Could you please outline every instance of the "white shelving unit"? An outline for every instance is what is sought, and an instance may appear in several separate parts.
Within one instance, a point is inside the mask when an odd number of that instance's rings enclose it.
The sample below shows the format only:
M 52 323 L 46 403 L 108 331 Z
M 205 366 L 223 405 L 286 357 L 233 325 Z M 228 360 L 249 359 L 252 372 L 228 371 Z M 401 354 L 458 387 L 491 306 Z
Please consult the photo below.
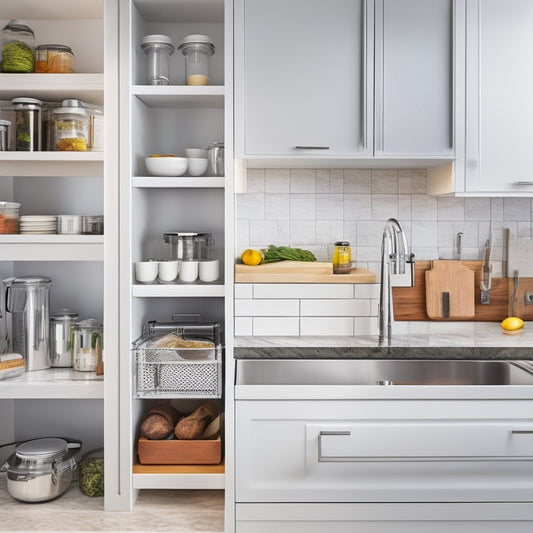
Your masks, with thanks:
M 121 64 L 126 66 L 121 73 L 121 182 L 128 185 L 121 191 L 121 253 L 123 268 L 121 279 L 121 354 L 122 368 L 130 370 L 121 374 L 122 386 L 121 401 L 130 405 L 121 421 L 121 441 L 130 448 L 121 467 L 130 474 L 123 477 L 123 484 L 130 483 L 132 490 L 130 504 L 134 503 L 137 489 L 222 489 L 226 486 L 225 461 L 218 465 L 142 465 L 138 463 L 135 449 L 139 423 L 149 404 L 149 400 L 133 399 L 132 385 L 133 363 L 129 347 L 141 334 L 142 324 L 150 320 L 170 322 L 172 312 L 200 313 L 203 320 L 224 322 L 225 304 L 233 274 L 228 270 L 226 245 L 233 232 L 227 229 L 228 215 L 233 221 L 233 210 L 227 199 L 231 197 L 232 160 L 227 155 L 232 149 L 232 134 L 228 135 L 231 89 L 225 81 L 228 75 L 225 48 L 229 43 L 225 28 L 227 14 L 224 0 L 193 2 L 186 0 L 124 0 L 121 12 Z M 133 263 L 151 257 L 168 257 L 168 245 L 162 244 L 165 231 L 188 231 L 211 232 L 215 242 L 210 256 L 221 260 L 221 278 L 215 283 L 136 283 L 133 274 Z M 184 86 L 184 58 L 178 50 L 171 57 L 171 84 L 167 86 L 145 85 L 146 59 L 139 46 L 142 36 L 153 33 L 169 35 L 176 46 L 187 34 L 207 34 L 214 40 L 216 50 L 211 59 L 210 86 Z M 185 148 L 201 147 L 222 139 L 226 142 L 226 176 L 176 177 L 156 177 L 148 175 L 143 159 L 153 153 L 172 153 L 183 156 Z

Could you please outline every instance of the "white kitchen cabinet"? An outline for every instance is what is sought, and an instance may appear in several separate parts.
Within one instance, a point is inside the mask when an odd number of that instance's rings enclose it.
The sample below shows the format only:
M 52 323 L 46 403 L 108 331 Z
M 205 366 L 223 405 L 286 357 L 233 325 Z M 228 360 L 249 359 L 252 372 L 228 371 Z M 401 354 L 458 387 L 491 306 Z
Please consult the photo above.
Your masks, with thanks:
M 496 196 L 531 196 L 533 192 L 533 166 L 530 155 L 531 140 L 533 136 L 533 103 L 531 97 L 533 74 L 529 66 L 533 61 L 533 39 L 530 29 L 533 22 L 533 4 L 526 0 L 468 0 L 457 3 L 457 13 L 465 25 L 464 35 L 458 34 L 459 44 L 462 40 L 466 42 L 465 73 L 457 71 L 456 94 L 466 86 L 466 97 L 462 116 L 460 104 L 456 120 L 459 126 L 466 124 L 463 143 L 464 155 L 460 156 L 455 163 L 430 173 L 429 187 L 432 193 L 452 193 L 463 196 L 473 195 Z
M 75 55 L 75 74 L 0 74 L 0 100 L 6 102 L 17 96 L 35 97 L 47 102 L 75 98 L 104 107 L 106 144 L 103 152 L 0 152 L 0 189 L 3 200 L 21 202 L 21 215 L 60 214 L 104 214 L 106 235 L 0 235 L 1 277 L 44 274 L 53 280 L 50 294 L 51 312 L 66 306 L 79 313 L 81 318 L 93 317 L 104 322 L 106 379 L 91 373 L 83 373 L 63 368 L 29 372 L 0 384 L 2 417 L 10 422 L 2 425 L 2 440 L 26 439 L 59 434 L 82 440 L 84 451 L 105 445 L 106 474 L 105 507 L 112 508 L 119 497 L 117 433 L 112 430 L 117 422 L 111 408 L 104 421 L 104 408 L 113 404 L 118 328 L 117 298 L 112 290 L 117 283 L 117 204 L 114 195 L 118 185 L 116 160 L 117 144 L 116 132 L 118 88 L 114 74 L 118 48 L 116 31 L 118 4 L 115 0 L 103 1 L 82 0 L 76 3 L 54 0 L 45 3 L 28 0 L 8 1 L 2 3 L 0 27 L 13 18 L 23 20 L 34 30 L 37 44 L 56 42 L 70 45 Z
M 375 130 L 374 153 L 375 158 L 451 158 L 454 154 L 453 123 L 453 82 L 454 76 L 453 45 L 454 25 L 453 0 L 376 0 L 375 29 Z
M 373 108 L 372 87 L 373 59 L 373 0 L 275 0 L 267 2 L 260 0 L 237 0 L 235 4 L 235 51 L 236 79 L 235 92 L 236 112 L 235 127 L 237 156 L 325 156 L 368 157 L 372 155 L 372 112 Z
M 152 400 L 134 397 L 133 381 L 135 370 L 131 347 L 134 340 L 141 336 L 143 324 L 149 321 L 170 322 L 173 314 L 200 314 L 203 321 L 222 322 L 231 305 L 231 288 L 233 283 L 232 228 L 233 224 L 232 171 L 233 167 L 232 64 L 225 56 L 232 53 L 232 3 L 219 0 L 192 2 L 185 0 L 121 0 L 121 92 L 121 154 L 121 244 L 122 272 L 120 285 L 121 303 L 121 380 L 120 405 L 125 414 L 119 422 L 123 454 L 121 464 L 126 509 L 133 505 L 138 489 L 225 489 L 225 463 L 218 465 L 141 465 L 137 461 L 136 444 L 140 422 Z M 134 263 L 149 258 L 170 258 L 170 246 L 163 241 L 163 234 L 170 231 L 189 232 L 211 232 L 215 242 L 209 256 L 220 260 L 220 278 L 212 283 L 195 282 L 137 283 L 134 274 Z M 140 47 L 141 39 L 148 34 L 168 35 L 176 47 L 186 35 L 206 34 L 214 41 L 215 53 L 210 58 L 210 86 L 185 86 L 185 62 L 181 51 L 176 50 L 170 58 L 170 85 L 153 86 L 146 84 L 147 58 Z M 155 153 L 184 155 L 184 149 L 206 147 L 214 141 L 225 141 L 225 176 L 159 177 L 149 175 L 143 158 Z M 225 324 L 226 354 L 231 347 L 231 320 Z M 183 412 L 191 410 L 191 401 L 180 400 L 177 392 L 174 402 L 183 402 Z M 222 410 L 226 397 L 218 401 Z

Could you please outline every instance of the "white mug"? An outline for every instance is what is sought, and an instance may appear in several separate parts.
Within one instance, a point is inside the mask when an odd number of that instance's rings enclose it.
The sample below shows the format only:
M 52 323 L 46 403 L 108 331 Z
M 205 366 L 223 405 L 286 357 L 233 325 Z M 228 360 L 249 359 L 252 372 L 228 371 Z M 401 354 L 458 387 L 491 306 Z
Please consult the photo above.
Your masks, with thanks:
M 171 281 L 175 280 L 178 275 L 180 268 L 180 261 L 160 261 L 158 268 L 158 276 L 161 281 Z
M 212 282 L 216 281 L 219 277 L 219 262 L 218 258 L 213 260 L 203 260 L 199 262 L 199 277 L 201 281 L 206 282 Z
M 158 261 L 142 261 L 135 263 L 135 276 L 137 281 L 142 282 L 153 282 L 156 278 L 158 274 Z
M 195 281 L 198 277 L 198 260 L 185 260 L 181 262 L 179 273 L 179 280 L 186 282 L 191 282 Z

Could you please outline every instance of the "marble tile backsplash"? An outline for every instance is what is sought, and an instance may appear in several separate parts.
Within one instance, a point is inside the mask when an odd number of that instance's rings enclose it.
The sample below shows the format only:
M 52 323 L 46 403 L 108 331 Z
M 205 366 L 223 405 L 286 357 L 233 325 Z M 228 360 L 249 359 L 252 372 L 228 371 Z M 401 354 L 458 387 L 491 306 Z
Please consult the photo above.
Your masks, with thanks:
M 500 276 L 503 257 L 503 228 L 510 228 L 513 238 L 532 238 L 532 198 L 471 198 L 437 197 L 427 195 L 427 173 L 425 169 L 247 169 L 247 193 L 237 195 L 237 255 L 245 248 L 265 248 L 270 244 L 296 246 L 312 250 L 320 261 L 331 260 L 333 243 L 338 240 L 349 240 L 357 266 L 367 267 L 379 276 L 381 237 L 385 221 L 390 217 L 396 217 L 405 229 L 409 244 L 418 260 L 444 258 L 451 258 L 456 234 L 463 231 L 463 259 L 482 259 L 485 242 L 491 236 L 493 276 Z

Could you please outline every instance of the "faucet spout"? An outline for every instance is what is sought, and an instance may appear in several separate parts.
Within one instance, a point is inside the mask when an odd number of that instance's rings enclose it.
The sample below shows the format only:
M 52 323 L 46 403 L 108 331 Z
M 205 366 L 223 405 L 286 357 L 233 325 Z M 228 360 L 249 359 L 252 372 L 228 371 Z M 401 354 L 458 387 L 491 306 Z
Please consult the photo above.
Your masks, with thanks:
M 378 322 L 379 330 L 379 345 L 383 345 L 385 338 L 390 346 L 391 343 L 392 319 L 392 286 L 414 286 L 414 254 L 409 254 L 406 236 L 399 222 L 394 218 L 389 218 L 386 223 L 383 231 L 381 247 L 381 267 L 380 296 Z M 392 280 L 398 276 L 402 281 L 396 282 Z M 406 265 L 409 265 L 410 272 L 406 272 Z

